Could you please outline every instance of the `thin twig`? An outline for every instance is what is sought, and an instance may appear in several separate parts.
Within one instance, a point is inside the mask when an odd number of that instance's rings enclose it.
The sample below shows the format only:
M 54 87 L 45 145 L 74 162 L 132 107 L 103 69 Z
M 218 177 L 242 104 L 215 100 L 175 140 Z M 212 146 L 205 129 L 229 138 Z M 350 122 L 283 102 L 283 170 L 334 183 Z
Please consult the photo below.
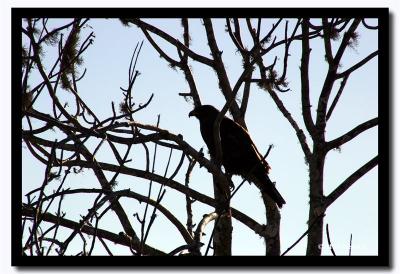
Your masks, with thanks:
M 147 202 L 145 208 L 145 209 L 143 217 L 141 224 L 141 245 L 142 247 L 145 243 L 144 241 L 145 239 L 145 225 L 148 208 L 149 204 Z M 150 172 L 154 173 L 156 160 L 157 150 L 157 145 L 155 142 L 153 156 L 152 171 Z M 150 199 L 151 199 L 152 186 L 153 181 L 151 180 L 150 179 L 149 185 L 147 198 Z M 156 127 L 159 127 L 160 117 L 160 115 L 158 115 L 157 118 L 157 123 Z M 141 248 L 140 250 L 140 254 L 142 252 Z
M 350 236 L 349 251 L 349 256 L 351 256 L 352 244 L 352 232 Z
M 185 195 L 186 199 L 186 207 L 187 219 L 186 226 L 188 231 L 192 236 L 193 234 L 193 227 L 194 227 L 193 223 L 193 219 L 192 204 L 193 202 L 190 195 L 187 194 Z M 189 162 L 187 171 L 185 175 L 185 187 L 189 189 L 190 175 L 196 163 L 196 161 L 194 160 L 190 160 Z
M 216 221 L 215 219 L 215 223 L 211 234 L 206 250 L 204 257 L 205 256 L 207 256 L 210 248 L 211 247 L 211 243 L 214 237 L 215 231 L 220 220 L 221 216 L 222 215 L 218 215 Z
M 336 256 L 334 249 L 332 245 L 329 232 L 328 223 L 326 225 L 326 231 L 328 243 L 329 246 L 332 254 L 334 255 L 332 256 Z
M 325 216 L 325 214 L 320 214 L 322 215 L 317 216 L 311 224 L 312 225 L 309 225 L 307 230 L 284 252 L 280 255 L 283 256 L 284 256 L 293 248 L 305 237 L 314 226 L 317 222 Z

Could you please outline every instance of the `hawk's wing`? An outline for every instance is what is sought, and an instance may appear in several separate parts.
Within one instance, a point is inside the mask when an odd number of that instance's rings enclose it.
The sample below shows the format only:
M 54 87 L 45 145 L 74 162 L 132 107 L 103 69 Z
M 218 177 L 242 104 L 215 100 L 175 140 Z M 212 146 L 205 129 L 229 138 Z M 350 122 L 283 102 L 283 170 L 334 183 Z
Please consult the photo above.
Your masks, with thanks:
M 253 165 L 258 162 L 262 161 L 263 165 L 268 173 L 268 171 L 270 168 L 268 164 L 258 150 L 255 145 L 246 129 L 234 121 L 225 117 L 221 123 L 221 139 L 224 139 L 224 143 L 225 149 L 229 151 L 229 156 L 238 161 L 238 164 L 244 165 L 249 164 Z

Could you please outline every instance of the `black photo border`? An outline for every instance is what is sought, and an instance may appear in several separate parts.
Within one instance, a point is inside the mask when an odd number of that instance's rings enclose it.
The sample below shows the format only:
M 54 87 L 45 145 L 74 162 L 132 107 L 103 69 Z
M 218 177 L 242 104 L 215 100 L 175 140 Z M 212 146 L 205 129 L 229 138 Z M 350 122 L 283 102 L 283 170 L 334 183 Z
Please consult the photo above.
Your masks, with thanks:
M 390 136 L 391 114 L 392 107 L 390 103 L 392 96 L 390 81 L 391 75 L 389 58 L 390 50 L 389 36 L 390 32 L 389 8 L 271 8 L 261 7 L 259 8 L 15 8 L 11 8 L 12 32 L 12 67 L 12 139 L 12 218 L 11 223 L 12 265 L 22 267 L 32 266 L 49 267 L 69 266 L 114 267 L 159 267 L 163 266 L 184 267 L 223 267 L 233 269 L 239 267 L 253 268 L 258 267 L 286 267 L 303 266 L 365 267 L 371 270 L 371 266 L 378 267 L 389 267 L 392 260 L 390 258 L 392 246 L 390 246 L 391 224 L 391 198 L 390 193 L 392 178 L 390 171 L 390 161 L 389 148 L 392 140 Z M 60 18 L 86 17 L 95 18 L 145 17 L 149 18 L 184 17 L 194 18 L 205 17 L 217 18 L 234 17 L 285 17 L 289 18 L 308 17 L 317 18 L 334 16 L 349 17 L 378 18 L 379 22 L 378 45 L 379 52 L 378 61 L 378 83 L 379 87 L 378 104 L 379 117 L 378 132 L 379 165 L 378 220 L 378 256 L 322 256 L 318 257 L 296 256 L 289 256 L 269 258 L 262 256 L 234 256 L 234 258 L 173 256 L 175 257 L 137 257 L 129 256 L 57 257 L 47 258 L 35 256 L 22 256 L 22 248 L 21 244 L 22 234 L 21 228 L 22 180 L 21 117 L 21 96 L 20 92 L 21 56 L 21 26 L 22 18 L 29 17 Z

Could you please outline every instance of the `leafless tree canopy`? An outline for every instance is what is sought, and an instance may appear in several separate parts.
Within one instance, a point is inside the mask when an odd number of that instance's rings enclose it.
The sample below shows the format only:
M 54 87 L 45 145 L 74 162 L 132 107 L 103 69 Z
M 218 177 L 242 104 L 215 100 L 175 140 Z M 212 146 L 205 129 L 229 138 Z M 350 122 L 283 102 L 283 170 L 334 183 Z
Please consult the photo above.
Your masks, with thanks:
M 90 24 L 90 19 L 71 19 L 66 23 L 50 29 L 48 19 L 28 18 L 23 21 L 22 80 L 22 144 L 25 151 L 46 167 L 41 186 L 24 193 L 21 221 L 24 236 L 22 243 L 24 255 L 76 255 L 71 248 L 73 241 L 81 244 L 79 255 L 91 255 L 96 245 L 101 245 L 109 255 L 114 255 L 110 243 L 118 245 L 136 255 L 219 255 L 232 255 L 232 217 L 263 238 L 266 255 L 285 255 L 297 242 L 287 250 L 282 250 L 280 242 L 280 211 L 268 196 L 262 197 L 265 207 L 265 222 L 260 223 L 229 204 L 233 193 L 229 188 L 229 178 L 223 173 L 219 159 L 211 159 L 183 136 L 161 127 L 159 121 L 152 126 L 153 121 L 140 121 L 135 118 L 138 112 L 146 112 L 157 91 L 144 102 L 136 102 L 132 92 L 138 75 L 137 60 L 143 46 L 149 45 L 172 67 L 182 72 L 189 87 L 189 91 L 178 94 L 197 106 L 201 105 L 202 95 L 196 84 L 196 78 L 189 64 L 195 61 L 214 71 L 220 88 L 226 102 L 221 112 L 221 117 L 229 111 L 234 120 L 246 128 L 246 113 L 252 88 L 259 87 L 271 98 L 287 123 L 295 132 L 309 169 L 309 206 L 308 229 L 301 238 L 308 236 L 306 255 L 321 255 L 320 245 L 323 239 L 323 221 L 327 208 L 361 177 L 377 165 L 378 155 L 354 171 L 329 194 L 324 196 L 324 163 L 329 152 L 352 140 L 365 131 L 378 125 L 377 117 L 361 124 L 332 140 L 325 140 L 327 124 L 352 74 L 378 55 L 378 49 L 346 69 L 339 70 L 343 55 L 348 48 L 357 46 L 357 29 L 363 26 L 372 32 L 378 30 L 362 19 L 335 18 L 313 19 L 304 18 L 287 20 L 283 19 L 250 19 L 226 18 L 227 37 L 235 46 L 242 59 L 242 72 L 236 81 L 230 80 L 222 58 L 224 49 L 218 46 L 212 18 L 201 18 L 211 55 L 202 55 L 192 49 L 190 22 L 187 18 L 181 19 L 182 37 L 173 37 L 166 31 L 151 24 L 149 20 L 134 18 L 120 18 L 121 24 L 142 30 L 148 41 L 138 43 L 131 58 L 126 85 L 120 89 L 124 99 L 118 106 L 110 102 L 108 119 L 100 119 L 80 95 L 78 82 L 85 77 L 84 61 L 86 52 L 95 38 L 95 32 L 83 37 L 82 30 Z M 329 67 L 317 99 L 316 116 L 312 114 L 310 102 L 309 62 L 311 49 L 309 42 L 318 38 L 324 46 L 326 61 Z M 290 58 L 300 58 L 301 98 L 302 116 L 305 128 L 291 114 L 279 96 L 291 90 L 287 81 L 287 69 Z M 170 251 L 147 243 L 149 235 L 158 215 L 163 215 L 181 235 L 183 244 Z M 213 176 L 214 198 L 190 188 L 190 175 L 194 168 L 204 168 Z M 162 203 L 166 191 L 185 195 L 187 217 L 184 221 Z M 80 219 L 69 219 L 67 215 L 69 208 L 63 207 L 63 199 L 67 196 L 77 200 L 91 198 L 91 207 L 81 209 Z M 121 189 L 116 186 L 121 175 L 145 181 L 148 187 L 148 195 L 142 195 L 133 188 Z M 65 187 L 67 180 L 89 171 L 95 175 L 97 187 L 88 187 L 83 179 L 76 188 Z M 154 168 L 159 150 L 167 150 L 170 155 L 163 174 L 156 174 Z M 132 152 L 136 147 L 143 152 L 147 167 L 140 169 L 130 164 Z M 204 213 L 202 220 L 193 220 L 192 203 L 202 203 L 215 210 Z M 141 211 L 132 216 L 132 209 L 124 208 L 122 200 L 135 200 L 140 202 Z M 103 221 L 106 215 L 115 216 L 122 230 L 113 230 Z M 34 104 L 39 96 L 51 98 L 51 104 L 45 109 Z M 301 56 L 290 56 L 290 49 L 294 43 L 301 43 Z M 176 49 L 178 58 L 171 56 L 162 46 L 159 39 Z M 266 61 L 276 47 L 284 50 L 270 64 Z M 56 51 L 57 58 L 50 64 L 45 52 L 50 48 Z M 104 147 L 112 152 L 113 158 L 107 159 L 97 156 Z M 213 226 L 212 234 L 209 241 L 204 241 L 204 232 L 207 226 Z M 176 180 L 178 172 L 185 174 L 185 180 Z M 180 156 L 177 162 L 172 161 L 172 154 Z M 241 38 L 250 34 L 250 43 Z M 338 91 L 334 87 L 334 83 L 341 83 Z M 284 32 L 278 33 L 277 28 L 283 28 Z

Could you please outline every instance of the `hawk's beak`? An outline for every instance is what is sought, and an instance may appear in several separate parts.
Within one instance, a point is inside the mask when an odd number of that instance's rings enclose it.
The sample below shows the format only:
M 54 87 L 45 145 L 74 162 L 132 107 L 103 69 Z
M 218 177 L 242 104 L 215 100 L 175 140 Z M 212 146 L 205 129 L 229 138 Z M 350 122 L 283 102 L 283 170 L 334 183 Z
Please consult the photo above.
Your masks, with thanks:
M 198 113 L 197 112 L 195 109 L 191 111 L 188 116 L 191 117 L 191 116 L 195 116 L 196 117 Z

